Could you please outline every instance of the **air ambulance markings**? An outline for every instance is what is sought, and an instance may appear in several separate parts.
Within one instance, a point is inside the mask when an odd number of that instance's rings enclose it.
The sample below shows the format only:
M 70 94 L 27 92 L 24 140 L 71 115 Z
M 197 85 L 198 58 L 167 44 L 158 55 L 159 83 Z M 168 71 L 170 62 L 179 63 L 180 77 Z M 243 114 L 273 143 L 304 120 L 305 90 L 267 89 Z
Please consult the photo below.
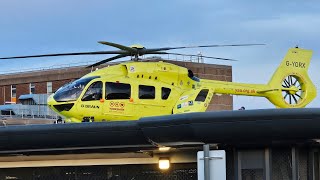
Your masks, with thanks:
M 112 101 L 111 100 L 109 109 L 112 111 L 124 111 L 125 103 L 123 102 Z

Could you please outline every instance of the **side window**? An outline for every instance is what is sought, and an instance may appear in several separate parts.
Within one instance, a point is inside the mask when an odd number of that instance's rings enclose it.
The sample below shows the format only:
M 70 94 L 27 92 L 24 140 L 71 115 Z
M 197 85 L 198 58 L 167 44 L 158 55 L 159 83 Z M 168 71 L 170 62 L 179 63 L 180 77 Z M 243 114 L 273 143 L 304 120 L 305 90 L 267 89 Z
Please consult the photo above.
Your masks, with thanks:
M 155 99 L 155 87 L 153 86 L 139 85 L 139 99 Z
M 210 90 L 206 89 L 202 89 L 197 96 L 195 100 L 195 101 L 199 101 L 204 102 L 208 94 L 208 91 Z
M 161 95 L 163 100 L 169 99 L 168 98 L 171 92 L 171 89 L 169 88 L 162 87 L 162 94 Z
M 86 101 L 99 100 L 102 98 L 102 82 L 100 81 L 96 82 L 95 82 L 91 84 L 84 95 L 83 94 L 82 101 Z
M 106 98 L 107 100 L 118 99 L 130 99 L 131 95 L 131 86 L 130 84 L 118 83 L 106 82 Z

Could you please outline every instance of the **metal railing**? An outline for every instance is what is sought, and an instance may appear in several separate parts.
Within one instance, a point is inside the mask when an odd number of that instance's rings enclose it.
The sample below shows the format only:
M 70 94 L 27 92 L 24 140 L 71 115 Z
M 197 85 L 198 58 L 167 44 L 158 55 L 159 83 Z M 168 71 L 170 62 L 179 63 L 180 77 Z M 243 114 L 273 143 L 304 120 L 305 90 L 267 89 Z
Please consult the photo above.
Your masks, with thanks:
M 31 110 L 26 108 L 26 109 L 9 110 L 5 112 L 9 112 L 4 114 L 7 114 L 5 115 L 1 114 L 0 117 L 3 118 L 13 118 L 30 119 L 58 119 L 59 116 L 53 111 L 49 109 L 48 109 L 45 114 L 43 111 L 37 110 Z

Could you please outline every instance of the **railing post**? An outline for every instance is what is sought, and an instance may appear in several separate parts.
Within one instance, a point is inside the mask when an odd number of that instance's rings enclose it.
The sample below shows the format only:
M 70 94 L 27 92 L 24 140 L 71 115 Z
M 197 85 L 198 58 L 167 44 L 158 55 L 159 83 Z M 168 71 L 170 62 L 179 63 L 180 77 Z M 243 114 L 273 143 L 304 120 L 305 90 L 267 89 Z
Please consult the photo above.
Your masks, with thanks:
M 210 148 L 208 144 L 204 144 L 206 145 L 203 145 L 204 157 L 204 180 L 210 180 Z

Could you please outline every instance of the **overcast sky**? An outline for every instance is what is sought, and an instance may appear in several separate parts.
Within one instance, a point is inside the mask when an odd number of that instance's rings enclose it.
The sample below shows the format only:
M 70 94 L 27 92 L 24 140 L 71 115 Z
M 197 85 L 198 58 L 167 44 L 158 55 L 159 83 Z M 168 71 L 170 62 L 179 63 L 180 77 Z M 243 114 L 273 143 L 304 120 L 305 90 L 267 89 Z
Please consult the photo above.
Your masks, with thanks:
M 153 47 L 216 44 L 252 43 L 266 43 L 266 46 L 254 47 L 247 47 L 190 49 L 176 52 L 195 54 L 201 51 L 203 55 L 239 59 L 239 62 L 220 62 L 213 60 L 206 60 L 207 63 L 219 63 L 233 66 L 233 81 L 238 82 L 261 83 L 267 83 L 289 48 L 298 45 L 302 48 L 312 49 L 314 53 L 309 71 L 311 77 L 319 92 L 320 80 L 319 74 L 320 62 L 320 0 L 303 1 L 299 0 L 284 0 L 280 1 L 272 0 L 262 2 L 250 0 L 233 1 L 229 0 L 182 0 L 178 1 L 166 0 L 157 1 L 143 0 L 130 1 L 112 0 L 92 0 L 88 1 L 74 0 L 0 0 L 0 57 L 9 56 L 85 51 L 112 50 L 112 48 L 97 44 L 97 41 L 102 40 L 128 45 L 139 43 L 147 47 Z M 0 62 L 0 74 L 11 70 L 28 69 L 36 67 L 46 67 L 55 65 L 100 60 L 106 56 L 86 56 L 84 57 L 61 57 L 21 60 L 4 60 Z M 244 106 L 249 109 L 262 108 L 273 108 L 273 105 L 263 98 L 246 97 L 234 96 L 234 109 Z M 308 107 L 320 107 L 320 101 L 318 96 Z

